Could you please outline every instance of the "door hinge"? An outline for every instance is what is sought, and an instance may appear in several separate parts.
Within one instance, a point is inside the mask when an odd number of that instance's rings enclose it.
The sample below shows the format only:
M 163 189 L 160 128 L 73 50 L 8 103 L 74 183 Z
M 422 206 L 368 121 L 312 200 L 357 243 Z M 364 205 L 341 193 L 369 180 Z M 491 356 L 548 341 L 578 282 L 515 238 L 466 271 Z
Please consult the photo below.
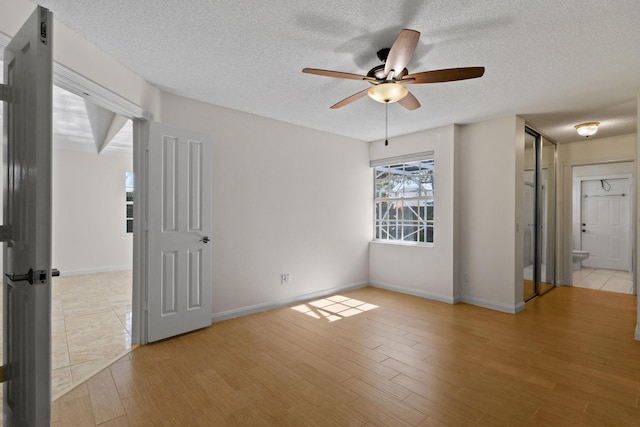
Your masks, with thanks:
M 0 101 L 4 101 L 8 103 L 15 103 L 17 98 L 15 95 L 15 89 L 12 87 L 8 85 L 4 84 L 0 84 Z
M 7 242 L 10 240 L 11 236 L 10 230 L 10 226 L 6 225 L 2 225 L 1 227 L 0 225 L 0 242 Z

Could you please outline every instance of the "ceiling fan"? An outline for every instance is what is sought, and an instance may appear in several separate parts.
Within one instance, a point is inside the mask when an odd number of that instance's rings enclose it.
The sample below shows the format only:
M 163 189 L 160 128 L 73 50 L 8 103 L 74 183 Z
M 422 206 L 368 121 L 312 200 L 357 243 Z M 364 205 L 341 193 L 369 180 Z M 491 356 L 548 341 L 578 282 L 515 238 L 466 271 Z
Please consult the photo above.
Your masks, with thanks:
M 469 67 L 434 70 L 409 74 L 406 66 L 412 58 L 420 36 L 420 32 L 409 29 L 403 29 L 396 39 L 391 48 L 382 49 L 377 52 L 378 58 L 384 63 L 374 67 L 365 75 L 311 68 L 305 68 L 301 71 L 306 73 L 337 78 L 368 81 L 374 86 L 356 93 L 342 100 L 330 107 L 334 109 L 340 108 L 368 95 L 374 100 L 384 103 L 399 102 L 405 109 L 414 110 L 420 107 L 420 103 L 408 90 L 403 84 L 419 84 L 445 82 L 469 79 L 481 77 L 484 73 L 484 67 Z

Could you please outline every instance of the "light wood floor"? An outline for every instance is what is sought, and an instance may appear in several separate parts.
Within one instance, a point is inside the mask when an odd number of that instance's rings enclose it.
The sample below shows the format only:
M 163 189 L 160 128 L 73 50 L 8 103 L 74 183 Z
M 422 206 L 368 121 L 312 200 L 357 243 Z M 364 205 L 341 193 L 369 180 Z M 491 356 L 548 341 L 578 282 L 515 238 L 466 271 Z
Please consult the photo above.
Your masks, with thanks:
M 562 286 L 529 303 L 521 314 L 509 315 L 465 304 L 449 305 L 369 287 L 332 298 L 217 323 L 206 329 L 155 344 L 140 347 L 54 403 L 53 426 L 410 426 L 465 425 L 506 426 L 539 425 L 566 426 L 640 426 L 640 343 L 633 339 L 636 317 L 636 296 Z

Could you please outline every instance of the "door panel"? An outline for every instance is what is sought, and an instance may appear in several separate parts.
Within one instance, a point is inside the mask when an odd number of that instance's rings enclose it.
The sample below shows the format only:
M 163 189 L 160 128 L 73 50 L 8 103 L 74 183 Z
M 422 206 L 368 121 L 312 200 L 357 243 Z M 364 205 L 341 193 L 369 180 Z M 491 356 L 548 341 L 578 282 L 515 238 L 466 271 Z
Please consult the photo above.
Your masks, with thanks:
M 9 239 L 4 245 L 4 359 L 5 363 L 4 404 L 4 423 L 9 426 L 18 425 L 32 426 L 49 425 L 51 392 L 51 236 L 52 62 L 52 13 L 39 6 L 4 51 L 4 81 L 8 88 L 8 100 L 5 104 L 4 139 L 4 224 L 8 229 Z
M 582 181 L 581 188 L 582 212 L 581 225 L 581 249 L 590 253 L 589 258 L 581 262 L 584 267 L 623 270 L 630 270 L 630 251 L 629 247 L 630 221 L 630 190 L 629 179 L 625 178 L 617 179 L 599 179 Z
M 172 128 L 162 124 L 149 122 L 148 161 L 149 202 L 147 247 L 148 331 L 148 341 L 155 341 L 211 325 L 211 244 L 209 240 L 211 233 L 211 183 L 212 145 L 210 137 L 191 131 Z

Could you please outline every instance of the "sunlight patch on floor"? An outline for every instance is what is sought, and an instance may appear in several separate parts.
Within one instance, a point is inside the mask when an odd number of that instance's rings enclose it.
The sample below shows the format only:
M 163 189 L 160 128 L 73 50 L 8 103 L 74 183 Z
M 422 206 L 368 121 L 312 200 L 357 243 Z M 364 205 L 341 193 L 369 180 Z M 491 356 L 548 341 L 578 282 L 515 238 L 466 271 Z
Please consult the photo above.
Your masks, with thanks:
M 378 306 L 358 300 L 339 295 L 335 295 L 330 297 L 320 299 L 307 303 L 292 307 L 292 309 L 317 319 L 325 319 L 331 322 L 356 315 L 379 307 Z

